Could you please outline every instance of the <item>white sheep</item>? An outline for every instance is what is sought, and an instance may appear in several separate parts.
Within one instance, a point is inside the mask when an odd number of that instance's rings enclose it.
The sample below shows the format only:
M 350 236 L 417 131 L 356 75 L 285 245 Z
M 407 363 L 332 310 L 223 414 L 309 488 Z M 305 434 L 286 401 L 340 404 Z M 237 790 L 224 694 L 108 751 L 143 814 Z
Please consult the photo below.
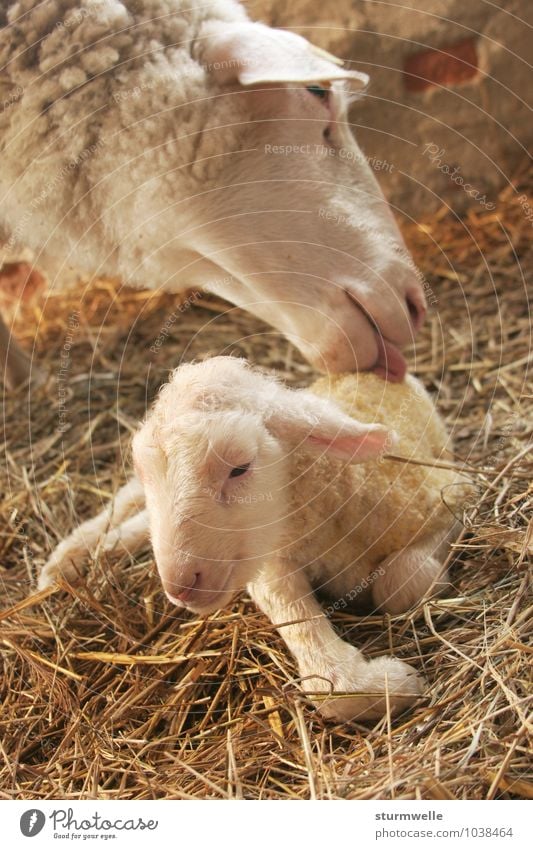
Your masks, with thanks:
M 375 717 L 384 714 L 386 697 L 394 713 L 409 705 L 421 691 L 421 680 L 410 666 L 390 656 L 366 660 L 357 648 L 338 637 L 315 597 L 314 589 L 330 596 L 332 611 L 356 599 L 367 600 L 384 611 L 398 613 L 417 603 L 428 591 L 446 584 L 443 562 L 456 522 L 444 499 L 457 506 L 461 490 L 456 473 L 446 468 L 378 459 L 387 450 L 430 463 L 449 457 L 446 431 L 427 393 L 412 375 L 395 385 L 371 374 L 322 378 L 309 390 L 289 390 L 268 373 L 250 368 L 244 360 L 217 356 L 200 364 L 181 365 L 164 388 L 132 443 L 136 476 L 120 491 L 110 509 L 82 525 L 56 549 L 40 574 L 40 589 L 51 585 L 59 575 L 75 579 L 89 551 L 137 550 L 150 537 L 163 587 L 171 602 L 204 615 L 229 603 L 237 591 L 246 587 L 257 604 L 277 627 L 296 659 L 305 691 L 312 692 L 323 715 L 340 720 Z
M 426 312 L 423 287 L 372 171 L 352 136 L 347 115 L 349 101 L 368 79 L 295 34 L 251 22 L 237 0 L 22 0 L 0 3 L 0 249 L 0 264 L 20 257 L 23 245 L 32 250 L 35 262 L 47 274 L 51 286 L 82 285 L 78 275 L 115 275 L 127 284 L 178 293 L 190 288 L 211 291 L 264 319 L 287 336 L 320 371 L 348 371 L 387 367 L 392 376 L 401 377 L 405 366 L 398 349 L 410 343 Z M 7 359 L 7 378 L 15 383 L 26 376 L 30 365 L 0 326 L 0 374 Z

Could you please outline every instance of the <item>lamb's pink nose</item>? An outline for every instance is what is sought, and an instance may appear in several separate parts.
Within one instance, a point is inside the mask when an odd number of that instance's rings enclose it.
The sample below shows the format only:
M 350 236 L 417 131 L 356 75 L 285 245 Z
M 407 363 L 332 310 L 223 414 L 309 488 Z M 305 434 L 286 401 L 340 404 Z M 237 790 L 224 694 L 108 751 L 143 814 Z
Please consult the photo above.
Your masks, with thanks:
M 188 586 L 175 593 L 173 591 L 172 596 L 177 600 L 185 602 L 189 598 L 192 593 L 194 589 L 198 587 L 199 581 L 200 573 L 195 573 L 192 583 Z

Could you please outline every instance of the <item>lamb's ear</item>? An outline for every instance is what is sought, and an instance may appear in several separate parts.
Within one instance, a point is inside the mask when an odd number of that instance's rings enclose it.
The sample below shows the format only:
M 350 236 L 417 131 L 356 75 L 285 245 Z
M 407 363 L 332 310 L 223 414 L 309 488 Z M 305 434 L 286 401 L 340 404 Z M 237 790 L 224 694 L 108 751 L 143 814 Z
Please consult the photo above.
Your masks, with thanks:
M 244 86 L 278 82 L 315 83 L 346 79 L 351 80 L 358 89 L 368 84 L 368 75 L 344 69 L 342 60 L 311 44 L 304 38 L 291 32 L 272 28 L 260 23 L 245 22 L 238 24 L 215 22 L 203 28 L 198 44 L 201 62 L 207 71 L 215 77 L 220 84 L 239 83 Z
M 265 416 L 268 429 L 280 439 L 287 439 L 294 447 L 303 446 L 319 454 L 325 453 L 343 460 L 356 463 L 366 461 L 381 456 L 385 450 L 389 450 L 399 441 L 396 432 L 378 424 L 366 424 L 352 418 L 343 412 L 336 404 L 305 390 L 294 391 L 279 387 L 279 394 Z

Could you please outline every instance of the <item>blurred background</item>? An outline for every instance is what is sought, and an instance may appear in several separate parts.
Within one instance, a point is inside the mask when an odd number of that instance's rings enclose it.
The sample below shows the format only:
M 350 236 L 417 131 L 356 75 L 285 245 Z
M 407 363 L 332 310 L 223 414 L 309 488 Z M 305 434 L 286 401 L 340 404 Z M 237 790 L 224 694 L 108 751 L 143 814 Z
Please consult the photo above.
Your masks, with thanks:
M 370 75 L 371 81 L 366 96 L 351 109 L 357 138 L 367 156 L 386 161 L 378 177 L 391 203 L 408 216 L 418 217 L 436 209 L 444 202 L 460 213 L 477 201 L 439 169 L 437 159 L 461 177 L 491 203 L 530 149 L 533 138 L 531 68 L 533 57 L 533 4 L 528 0 L 415 0 L 329 0 L 251 0 L 245 4 L 251 17 L 277 27 L 288 27 Z

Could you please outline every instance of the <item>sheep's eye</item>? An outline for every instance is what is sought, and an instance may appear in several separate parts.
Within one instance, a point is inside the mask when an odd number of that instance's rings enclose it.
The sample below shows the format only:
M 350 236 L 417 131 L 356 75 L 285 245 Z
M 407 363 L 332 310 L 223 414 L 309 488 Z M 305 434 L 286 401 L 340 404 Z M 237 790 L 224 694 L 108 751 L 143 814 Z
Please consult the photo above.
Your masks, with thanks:
M 233 468 L 230 472 L 229 477 L 232 478 L 238 477 L 246 473 L 250 467 L 251 463 L 247 463 Z
M 329 91 L 330 90 L 318 85 L 312 85 L 306 87 L 309 92 L 320 99 L 326 102 L 329 96 Z

